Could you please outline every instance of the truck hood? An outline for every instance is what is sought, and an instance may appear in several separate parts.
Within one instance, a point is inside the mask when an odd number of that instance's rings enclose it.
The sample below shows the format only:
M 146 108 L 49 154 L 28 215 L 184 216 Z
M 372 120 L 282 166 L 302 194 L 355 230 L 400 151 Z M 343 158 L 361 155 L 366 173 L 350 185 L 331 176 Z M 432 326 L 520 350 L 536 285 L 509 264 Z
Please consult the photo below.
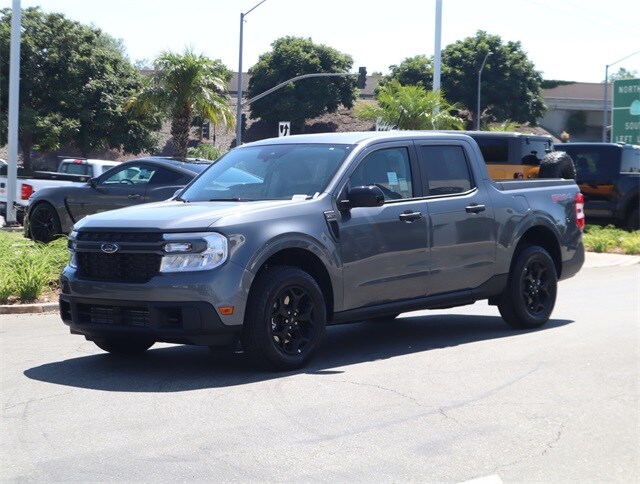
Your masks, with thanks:
M 167 201 L 143 204 L 94 214 L 83 218 L 75 224 L 74 229 L 108 229 L 148 231 L 198 231 L 207 229 L 222 217 L 289 205 L 302 203 L 300 200 L 277 200 L 242 202 L 227 201 L 221 202 L 185 202 L 172 200 Z

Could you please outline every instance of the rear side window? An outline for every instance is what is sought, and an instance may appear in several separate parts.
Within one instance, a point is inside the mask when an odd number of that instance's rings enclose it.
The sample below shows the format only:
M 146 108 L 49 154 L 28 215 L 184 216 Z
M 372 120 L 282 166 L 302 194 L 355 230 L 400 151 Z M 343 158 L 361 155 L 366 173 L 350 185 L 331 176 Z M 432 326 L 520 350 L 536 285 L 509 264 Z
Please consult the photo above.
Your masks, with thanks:
M 440 195 L 462 193 L 469 191 L 475 186 L 471 174 L 467 160 L 463 148 L 459 146 L 421 146 L 426 172 L 428 189 L 430 195 Z
M 522 140 L 521 149 L 521 160 L 522 164 L 538 165 L 540 161 L 545 155 L 548 152 L 552 151 L 552 145 L 551 140 L 534 139 L 526 138 Z
M 81 175 L 91 175 L 90 170 L 91 166 L 86 163 L 76 163 L 70 162 L 68 163 L 64 163 L 61 167 L 61 172 L 65 173 Z
M 622 173 L 640 173 L 640 148 L 634 148 L 632 149 L 624 149 L 622 153 L 621 168 Z
M 482 137 L 478 136 L 475 140 L 479 146 L 486 163 L 508 163 L 509 159 L 509 138 L 498 138 Z

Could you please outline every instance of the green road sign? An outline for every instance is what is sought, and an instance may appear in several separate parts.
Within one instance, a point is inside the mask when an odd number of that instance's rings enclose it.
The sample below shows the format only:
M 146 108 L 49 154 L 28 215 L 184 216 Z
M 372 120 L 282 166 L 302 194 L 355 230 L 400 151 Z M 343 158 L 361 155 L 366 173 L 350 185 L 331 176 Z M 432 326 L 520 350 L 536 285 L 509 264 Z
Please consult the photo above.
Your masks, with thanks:
M 613 101 L 612 122 L 611 141 L 625 143 L 640 145 L 640 79 L 622 79 L 613 81 Z

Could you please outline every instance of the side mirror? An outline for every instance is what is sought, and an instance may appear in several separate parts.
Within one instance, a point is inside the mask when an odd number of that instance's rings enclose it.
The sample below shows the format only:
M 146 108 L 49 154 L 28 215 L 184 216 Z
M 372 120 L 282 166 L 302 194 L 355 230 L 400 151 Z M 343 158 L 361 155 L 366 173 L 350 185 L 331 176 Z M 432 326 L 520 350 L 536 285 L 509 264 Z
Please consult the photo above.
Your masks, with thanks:
M 365 207 L 381 207 L 384 203 L 384 195 L 382 191 L 379 187 L 372 185 L 368 186 L 358 186 L 351 189 L 347 194 L 347 200 L 341 201 L 341 208 L 348 209 L 348 208 Z
M 96 188 L 97 186 L 97 178 L 90 178 L 88 182 L 89 184 L 92 188 Z

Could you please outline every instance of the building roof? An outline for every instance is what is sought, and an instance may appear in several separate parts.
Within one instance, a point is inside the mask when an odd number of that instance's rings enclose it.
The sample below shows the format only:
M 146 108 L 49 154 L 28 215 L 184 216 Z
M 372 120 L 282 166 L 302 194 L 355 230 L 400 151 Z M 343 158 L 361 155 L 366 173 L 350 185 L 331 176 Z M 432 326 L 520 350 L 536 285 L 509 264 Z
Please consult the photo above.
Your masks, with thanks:
M 571 84 L 560 85 L 553 88 L 543 89 L 543 95 L 544 99 L 563 99 L 586 100 L 595 100 L 602 101 L 604 98 L 604 83 L 586 83 L 576 82 Z M 607 85 L 608 91 L 608 98 L 611 99 L 612 91 L 612 82 Z

